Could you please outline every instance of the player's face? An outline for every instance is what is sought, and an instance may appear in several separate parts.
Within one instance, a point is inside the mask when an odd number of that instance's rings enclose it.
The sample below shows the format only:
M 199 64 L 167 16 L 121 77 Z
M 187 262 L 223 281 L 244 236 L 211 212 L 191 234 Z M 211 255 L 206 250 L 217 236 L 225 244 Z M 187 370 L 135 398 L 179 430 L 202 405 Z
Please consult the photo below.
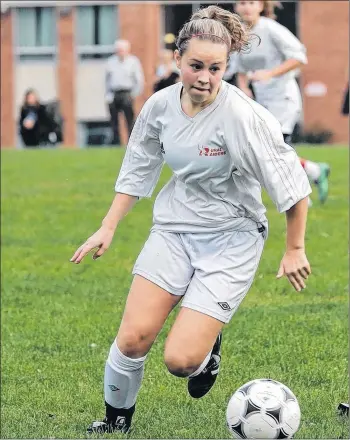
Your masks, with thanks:
M 240 15 L 245 22 L 250 23 L 255 23 L 258 19 L 263 9 L 263 2 L 261 1 L 237 1 L 235 5 L 235 12 Z
M 178 51 L 175 52 L 175 59 L 178 67 L 181 71 L 181 77 L 183 84 L 191 99 L 195 103 L 201 104 L 214 99 L 217 94 L 224 74 L 227 66 L 227 45 L 193 38 L 190 41 L 187 49 L 181 57 Z

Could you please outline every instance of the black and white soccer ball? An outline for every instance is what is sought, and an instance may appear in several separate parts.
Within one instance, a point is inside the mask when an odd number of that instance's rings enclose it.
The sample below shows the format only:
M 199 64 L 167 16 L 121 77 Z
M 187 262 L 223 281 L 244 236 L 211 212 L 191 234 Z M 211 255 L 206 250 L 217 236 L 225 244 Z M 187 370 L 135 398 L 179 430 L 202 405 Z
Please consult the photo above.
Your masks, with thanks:
M 291 439 L 298 430 L 300 423 L 300 408 L 296 397 L 290 389 L 282 383 L 269 379 L 256 379 L 240 387 L 232 396 L 228 404 L 226 415 L 227 425 L 234 439 Z

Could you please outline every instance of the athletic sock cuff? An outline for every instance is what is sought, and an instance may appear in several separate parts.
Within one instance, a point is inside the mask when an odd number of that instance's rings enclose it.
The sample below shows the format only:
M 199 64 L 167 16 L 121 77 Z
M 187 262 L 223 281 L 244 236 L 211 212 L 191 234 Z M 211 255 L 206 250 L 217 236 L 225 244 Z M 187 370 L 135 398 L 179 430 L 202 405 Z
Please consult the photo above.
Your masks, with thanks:
M 132 371 L 140 369 L 143 365 L 148 355 L 136 359 L 130 358 L 124 355 L 117 346 L 116 341 L 114 341 L 110 349 L 109 355 L 107 361 L 110 366 L 114 369 L 119 368 L 123 369 L 127 371 Z

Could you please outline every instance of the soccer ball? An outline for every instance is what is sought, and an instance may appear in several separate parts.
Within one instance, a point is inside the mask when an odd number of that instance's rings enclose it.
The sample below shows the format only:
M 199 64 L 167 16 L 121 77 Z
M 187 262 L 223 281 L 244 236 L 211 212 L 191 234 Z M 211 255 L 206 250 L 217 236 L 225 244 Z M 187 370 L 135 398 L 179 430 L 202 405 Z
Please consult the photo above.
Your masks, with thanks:
M 300 422 L 300 408 L 296 397 L 290 389 L 282 383 L 269 379 L 258 379 L 247 383 L 239 388 L 232 396 L 228 404 L 226 415 L 227 425 L 234 439 L 290 439 L 297 432 Z

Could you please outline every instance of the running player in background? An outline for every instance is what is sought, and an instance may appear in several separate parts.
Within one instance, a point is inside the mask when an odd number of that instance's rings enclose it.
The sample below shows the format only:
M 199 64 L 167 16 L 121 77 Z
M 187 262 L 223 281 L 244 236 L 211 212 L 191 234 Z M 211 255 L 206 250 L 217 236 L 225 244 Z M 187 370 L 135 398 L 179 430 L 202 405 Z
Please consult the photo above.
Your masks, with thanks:
M 154 204 L 153 228 L 133 268 L 134 277 L 116 339 L 112 344 L 105 367 L 104 390 L 106 413 L 104 421 L 94 421 L 87 433 L 128 432 L 142 380 L 146 356 L 172 309 L 182 300 L 182 305 L 166 341 L 164 357 L 168 370 L 175 376 L 187 378 L 189 394 L 194 398 L 203 397 L 212 387 L 218 375 L 221 357 L 221 330 L 230 320 L 252 284 L 267 234 L 267 220 L 261 196 L 261 186 L 265 187 L 280 212 L 286 213 L 286 249 L 276 277 L 286 276 L 296 291 L 301 291 L 311 271 L 305 252 L 305 235 L 307 212 L 307 198 L 311 191 L 307 177 L 293 148 L 284 142 L 280 125 L 273 115 L 237 88 L 222 80 L 230 52 L 244 50 L 249 44 L 249 36 L 237 15 L 216 6 L 210 6 L 194 13 L 179 33 L 175 58 L 183 81 L 153 94 L 145 104 L 134 126 L 115 188 L 117 194 L 100 228 L 74 254 L 70 261 L 78 265 L 91 250 L 96 249 L 93 259 L 100 257 L 110 246 L 117 226 L 139 198 L 152 196 L 164 162 L 173 170 L 173 176 L 160 192 Z
M 307 63 L 306 50 L 299 40 L 286 28 L 275 21 L 274 7 L 281 6 L 279 1 L 236 1 L 235 10 L 249 27 L 250 31 L 259 38 L 252 42 L 251 50 L 247 53 L 238 54 L 237 77 L 237 86 L 252 98 L 252 92 L 247 86 L 251 80 L 256 101 L 265 107 L 277 118 L 281 125 L 284 138 L 286 142 L 290 144 L 293 131 L 302 114 L 302 100 L 296 77 L 298 70 Z M 324 203 L 328 195 L 328 177 L 330 170 L 329 164 L 317 163 L 301 158 L 301 162 L 310 181 L 317 186 L 320 203 Z

